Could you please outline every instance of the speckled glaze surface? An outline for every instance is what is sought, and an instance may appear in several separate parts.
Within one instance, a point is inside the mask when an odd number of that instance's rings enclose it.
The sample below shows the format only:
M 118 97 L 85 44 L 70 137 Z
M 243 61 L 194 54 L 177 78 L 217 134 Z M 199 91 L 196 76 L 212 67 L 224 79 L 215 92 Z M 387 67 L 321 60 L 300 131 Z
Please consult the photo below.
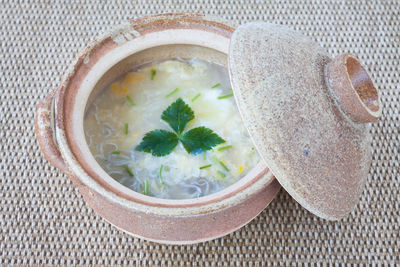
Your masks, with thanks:
M 86 143 L 83 132 L 83 118 L 86 106 L 94 96 L 100 84 L 114 77 L 118 73 L 128 70 L 132 63 L 181 56 L 198 56 L 224 64 L 227 59 L 229 42 L 234 28 L 201 15 L 189 14 L 167 14 L 153 16 L 131 21 L 93 42 L 78 58 L 65 77 L 60 87 L 52 93 L 37 106 L 35 126 L 39 144 L 44 154 L 49 161 L 68 175 L 77 187 L 89 205 L 106 220 L 129 234 L 161 243 L 182 244 L 194 243 L 212 239 L 225 235 L 244 225 L 260 213 L 272 200 L 280 189 L 280 185 L 274 178 L 264 162 L 260 162 L 254 169 L 237 183 L 215 194 L 197 199 L 183 200 L 164 200 L 146 196 L 135 192 L 121 185 L 105 173 L 93 158 Z
M 303 206 L 316 215 L 328 219 L 339 219 L 347 215 L 358 202 L 366 181 L 371 162 L 370 137 L 367 122 L 376 122 L 381 112 L 381 105 L 377 91 L 365 70 L 354 56 L 347 54 L 339 56 L 332 60 L 322 48 L 310 39 L 283 26 L 260 22 L 254 22 L 239 27 L 232 36 L 229 60 L 233 88 L 238 105 L 245 123 L 259 152 L 283 187 Z

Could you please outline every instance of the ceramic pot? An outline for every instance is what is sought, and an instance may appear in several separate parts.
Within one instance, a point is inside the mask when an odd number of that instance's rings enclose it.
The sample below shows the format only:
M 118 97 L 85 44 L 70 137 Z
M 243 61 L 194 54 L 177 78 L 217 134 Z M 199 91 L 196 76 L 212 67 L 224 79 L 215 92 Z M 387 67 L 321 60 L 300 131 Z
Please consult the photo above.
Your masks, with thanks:
M 35 123 L 37 137 L 42 151 L 51 164 L 60 169 L 69 176 L 90 206 L 107 221 L 131 235 L 162 243 L 179 244 L 195 243 L 216 238 L 227 234 L 246 224 L 256 216 L 269 204 L 279 191 L 280 185 L 274 178 L 263 160 L 237 183 L 217 193 L 196 199 L 178 200 L 159 199 L 140 194 L 118 183 L 103 170 L 91 154 L 84 136 L 83 121 L 85 111 L 91 102 L 101 91 L 103 85 L 111 81 L 134 66 L 147 62 L 179 57 L 186 58 L 198 58 L 227 66 L 227 57 L 230 39 L 234 29 L 225 24 L 214 21 L 202 15 L 188 14 L 168 14 L 153 16 L 132 21 L 99 39 L 86 48 L 66 75 L 60 87 L 48 95 L 37 107 Z

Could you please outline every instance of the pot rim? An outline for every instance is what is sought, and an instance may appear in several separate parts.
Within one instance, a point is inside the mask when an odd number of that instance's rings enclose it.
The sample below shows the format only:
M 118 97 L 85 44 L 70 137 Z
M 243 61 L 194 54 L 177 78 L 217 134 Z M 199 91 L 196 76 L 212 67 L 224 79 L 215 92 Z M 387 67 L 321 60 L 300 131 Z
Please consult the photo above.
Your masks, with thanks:
M 195 33 L 218 39 L 218 42 L 225 42 L 217 47 L 206 43 L 183 43 L 204 46 L 228 54 L 230 37 L 234 30 L 233 28 L 202 15 L 197 14 L 181 13 L 149 16 L 131 21 L 127 24 L 118 27 L 97 40 L 86 48 L 71 67 L 56 94 L 54 103 L 55 109 L 55 122 L 56 140 L 64 160 L 73 173 L 84 185 L 116 203 L 126 207 L 161 215 L 176 216 L 198 215 L 211 212 L 238 204 L 249 196 L 270 185 L 274 178 L 262 160 L 247 174 L 234 184 L 216 193 L 199 198 L 179 200 L 163 199 L 147 196 L 134 191 L 116 181 L 101 168 L 91 153 L 87 154 L 85 150 L 90 152 L 83 131 L 83 124 L 77 123 L 74 117 L 77 112 L 77 97 L 85 84 L 92 82 L 93 86 L 88 92 L 87 97 L 99 79 L 113 66 L 128 56 L 145 49 L 157 46 L 152 39 L 153 45 L 135 51 L 129 50 L 139 42 L 143 42 L 145 37 L 152 38 L 163 36 L 166 45 L 171 44 L 183 44 L 175 41 L 166 40 L 166 31 L 182 31 Z M 102 65 L 102 73 L 97 78 L 92 75 L 95 68 Z M 119 55 L 105 65 L 105 60 L 119 53 Z M 80 115 L 83 120 L 84 107 Z M 86 107 L 87 99 L 82 101 Z M 77 134 L 78 127 L 81 132 Z

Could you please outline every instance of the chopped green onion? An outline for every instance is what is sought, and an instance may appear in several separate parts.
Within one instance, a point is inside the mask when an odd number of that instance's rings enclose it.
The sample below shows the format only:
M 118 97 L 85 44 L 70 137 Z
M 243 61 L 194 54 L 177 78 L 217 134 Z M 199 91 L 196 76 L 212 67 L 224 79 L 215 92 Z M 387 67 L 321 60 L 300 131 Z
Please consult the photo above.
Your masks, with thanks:
M 132 98 L 128 95 L 127 94 L 126 98 L 129 103 L 130 103 L 133 107 L 135 104 Z
M 120 151 L 118 150 L 116 150 L 111 153 L 113 154 L 120 154 Z
M 203 169 L 208 168 L 212 166 L 212 164 L 209 164 L 207 165 L 202 166 L 198 169 Z
M 155 69 L 151 69 L 151 80 L 154 80 L 154 78 L 156 74 L 156 70 Z
M 156 74 L 156 70 L 155 69 L 151 69 L 151 80 L 154 80 L 154 78 Z
M 128 123 L 125 123 L 124 127 L 124 131 L 125 135 L 128 135 L 129 127 Z
M 195 100 L 201 96 L 201 94 L 199 93 L 194 97 L 193 97 L 191 101 L 194 102 Z
M 125 165 L 123 166 L 129 175 L 133 177 L 134 175 L 132 171 L 129 167 L 128 165 Z
M 214 85 L 210 88 L 215 88 L 220 86 L 222 84 L 218 83 Z
M 149 186 L 147 178 L 144 182 L 144 191 L 143 189 L 142 194 L 147 195 L 148 197 L 149 193 Z
M 218 160 L 218 162 L 225 170 L 229 172 L 229 169 L 222 161 Z
M 206 151 L 204 151 L 203 154 L 203 159 L 206 160 Z
M 171 92 L 170 93 L 165 96 L 168 97 L 169 97 L 176 93 L 179 89 L 180 88 L 177 88 Z
M 218 99 L 223 99 L 228 98 L 233 96 L 233 93 L 230 94 L 222 96 L 219 96 Z
M 218 151 L 220 151 L 228 149 L 232 147 L 232 145 L 229 145 L 225 146 L 218 148 Z
M 164 165 L 163 167 L 162 163 L 159 171 L 159 179 L 161 184 L 163 185 L 164 183 L 162 176 L 162 172 Z
M 225 178 L 226 176 L 223 172 L 218 170 L 217 173 L 222 177 L 220 178 Z

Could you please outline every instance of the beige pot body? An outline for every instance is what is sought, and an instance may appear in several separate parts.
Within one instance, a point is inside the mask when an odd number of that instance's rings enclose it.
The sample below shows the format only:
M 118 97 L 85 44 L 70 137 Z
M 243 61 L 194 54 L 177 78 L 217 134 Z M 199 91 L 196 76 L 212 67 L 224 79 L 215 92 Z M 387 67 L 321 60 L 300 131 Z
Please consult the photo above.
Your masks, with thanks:
M 91 44 L 78 58 L 58 89 L 54 91 L 38 105 L 35 124 L 37 137 L 42 151 L 51 164 L 59 168 L 70 177 L 90 206 L 101 216 L 110 223 L 132 235 L 161 243 L 184 244 L 200 242 L 226 235 L 246 224 L 256 216 L 269 204 L 279 191 L 280 185 L 274 178 L 264 162 L 261 162 L 243 178 L 233 185 L 215 194 L 196 199 L 180 200 L 168 200 L 154 198 L 137 193 L 125 187 L 114 180 L 100 167 L 90 152 L 84 136 L 83 121 L 86 107 L 101 91 L 102 86 L 137 65 L 148 62 L 179 57 L 184 58 L 199 58 L 227 66 L 227 55 L 233 28 L 201 15 L 189 14 L 158 15 L 136 20 L 120 27 Z

